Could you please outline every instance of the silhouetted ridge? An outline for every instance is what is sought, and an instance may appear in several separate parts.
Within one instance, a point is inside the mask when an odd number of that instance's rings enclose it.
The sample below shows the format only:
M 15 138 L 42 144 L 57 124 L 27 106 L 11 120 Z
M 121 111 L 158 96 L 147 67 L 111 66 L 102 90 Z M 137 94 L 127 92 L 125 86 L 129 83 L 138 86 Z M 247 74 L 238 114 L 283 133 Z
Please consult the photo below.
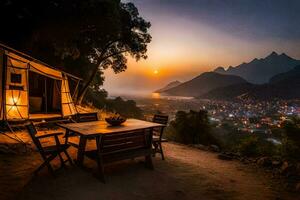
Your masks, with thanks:
M 167 90 L 177 86 L 181 84 L 181 82 L 177 80 L 172 82 L 171 82 L 164 87 L 153 92 L 158 93 L 163 93 Z
M 188 96 L 197 97 L 213 89 L 220 87 L 232 85 L 240 83 L 246 83 L 246 81 L 240 77 L 232 75 L 223 75 L 218 73 L 212 72 L 206 72 L 188 81 L 183 83 L 173 88 L 169 89 L 163 92 L 169 95 L 180 96 Z
M 281 99 L 300 99 L 300 65 L 295 67 L 291 70 L 287 72 L 276 75 L 270 79 L 269 83 L 260 85 L 258 85 L 247 83 L 238 84 L 214 89 L 206 93 L 199 96 L 201 98 L 209 99 L 226 100 L 242 98 L 248 98 L 264 100 L 268 100 L 276 98 Z
M 258 58 L 253 59 L 251 62 L 242 64 L 234 67 L 230 67 L 226 70 L 222 71 L 220 69 L 224 67 L 219 67 L 213 72 L 230 75 L 236 75 L 241 77 L 245 79 L 249 82 L 258 84 L 267 83 L 271 77 L 277 74 L 286 72 L 294 68 L 295 66 L 300 65 L 300 61 L 292 58 L 285 54 L 286 53 L 279 54 L 273 51 L 273 52 L 266 57 L 261 59 L 256 59 Z

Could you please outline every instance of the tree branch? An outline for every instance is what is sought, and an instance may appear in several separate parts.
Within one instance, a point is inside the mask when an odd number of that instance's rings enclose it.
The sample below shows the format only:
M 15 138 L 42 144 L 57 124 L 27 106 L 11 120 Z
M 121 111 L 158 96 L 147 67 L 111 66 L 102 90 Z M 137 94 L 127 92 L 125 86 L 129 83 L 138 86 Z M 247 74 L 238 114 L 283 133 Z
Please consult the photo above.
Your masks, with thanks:
M 128 50 L 124 50 L 122 51 L 116 52 L 108 55 L 104 57 L 100 60 L 100 63 L 105 60 L 109 58 L 110 57 L 120 54 L 130 51 Z

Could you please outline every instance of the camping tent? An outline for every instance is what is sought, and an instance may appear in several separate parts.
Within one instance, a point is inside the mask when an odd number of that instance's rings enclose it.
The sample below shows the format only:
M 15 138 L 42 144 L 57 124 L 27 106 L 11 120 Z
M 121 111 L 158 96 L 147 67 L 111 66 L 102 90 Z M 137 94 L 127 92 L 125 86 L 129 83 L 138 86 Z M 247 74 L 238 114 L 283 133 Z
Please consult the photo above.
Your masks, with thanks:
M 77 113 L 70 91 L 68 78 L 70 77 L 74 78 L 74 76 L 56 69 L 44 63 L 22 53 L 0 44 L 0 77 L 3 79 L 0 82 L 0 121 L 17 121 L 31 119 L 41 119 L 55 117 L 66 117 L 71 116 Z

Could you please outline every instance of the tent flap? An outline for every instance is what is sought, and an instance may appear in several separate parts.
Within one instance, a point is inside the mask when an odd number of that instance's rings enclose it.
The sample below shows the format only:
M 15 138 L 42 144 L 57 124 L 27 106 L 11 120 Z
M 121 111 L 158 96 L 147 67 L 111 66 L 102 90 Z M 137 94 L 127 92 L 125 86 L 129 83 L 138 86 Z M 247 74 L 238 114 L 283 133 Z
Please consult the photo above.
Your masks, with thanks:
M 42 75 L 46 76 L 50 78 L 57 79 L 61 80 L 62 78 L 62 73 L 59 71 L 38 63 L 34 62 L 30 62 L 29 65 L 30 63 L 30 71 L 32 71 Z
M 4 61 L 4 51 L 0 49 L 0 104 L 1 102 L 0 107 L 0 120 L 3 120 L 4 105 L 3 104 L 3 91 L 4 87 L 3 89 L 5 83 L 3 83 L 3 77 Z
M 63 78 L 61 86 L 61 97 L 62 109 L 62 113 L 63 117 L 68 116 L 69 116 L 73 115 L 77 113 L 76 108 L 74 104 L 73 100 L 71 96 L 68 81 L 68 79 L 66 75 L 64 75 Z

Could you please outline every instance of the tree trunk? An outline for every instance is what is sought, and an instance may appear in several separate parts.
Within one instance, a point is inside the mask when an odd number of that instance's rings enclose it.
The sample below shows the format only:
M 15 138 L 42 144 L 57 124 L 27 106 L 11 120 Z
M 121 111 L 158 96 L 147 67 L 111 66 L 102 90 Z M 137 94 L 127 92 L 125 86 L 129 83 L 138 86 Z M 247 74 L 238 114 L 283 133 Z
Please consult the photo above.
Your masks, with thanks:
M 78 95 L 76 102 L 76 104 L 81 105 L 81 104 L 86 93 L 89 87 L 96 75 L 99 69 L 98 70 L 99 66 L 98 68 L 99 65 L 97 65 L 93 71 L 92 74 L 86 83 L 83 87 L 79 92 Z

